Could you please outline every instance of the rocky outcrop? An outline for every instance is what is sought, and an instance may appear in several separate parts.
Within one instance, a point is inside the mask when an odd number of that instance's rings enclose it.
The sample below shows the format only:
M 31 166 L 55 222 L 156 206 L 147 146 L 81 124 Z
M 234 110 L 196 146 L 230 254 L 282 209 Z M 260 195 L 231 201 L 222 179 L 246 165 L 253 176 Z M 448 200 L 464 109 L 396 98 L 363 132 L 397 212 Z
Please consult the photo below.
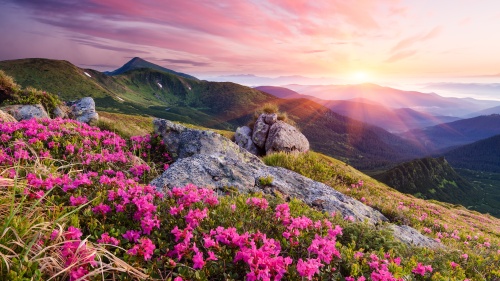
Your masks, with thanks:
M 434 248 L 443 247 L 443 245 L 434 240 L 422 235 L 415 229 L 409 226 L 404 225 L 398 226 L 400 225 L 390 225 L 389 228 L 393 231 L 393 235 L 399 239 L 402 242 L 408 245 L 412 245 L 420 247 L 427 247 Z
M 314 181 L 301 175 L 283 168 L 266 166 L 261 160 L 229 140 L 213 132 L 190 129 L 166 120 L 156 119 L 154 122 L 155 132 L 160 135 L 173 156 L 177 159 L 162 175 L 150 183 L 165 192 L 172 187 L 181 186 L 191 183 L 199 186 L 220 189 L 233 187 L 244 193 L 261 191 L 265 193 L 286 198 L 297 198 L 314 207 L 327 212 L 339 212 L 344 216 L 350 216 L 359 221 L 367 221 L 373 225 L 389 220 L 376 210 L 356 200 L 337 191 L 331 187 L 319 182 Z M 401 228 L 401 231 L 393 231 L 397 234 L 405 235 L 410 234 L 416 238 L 401 237 L 400 241 L 424 241 L 435 242 L 415 231 L 409 233 L 406 228 Z M 272 184 L 261 186 L 259 179 L 264 177 L 272 177 Z
M 246 126 L 238 128 L 235 134 L 236 143 L 250 152 L 255 155 L 262 155 L 277 152 L 305 152 L 309 150 L 309 143 L 307 139 L 297 128 L 282 121 L 278 121 L 278 117 L 276 113 L 269 114 L 262 113 L 257 119 L 252 129 Z M 251 136 L 249 143 L 247 136 Z
M 2 110 L 0 110 L 0 120 L 3 122 L 17 122 L 17 120 L 12 116 L 6 112 L 5 112 Z
M 56 107 L 55 107 L 53 111 L 53 114 L 54 118 L 61 118 L 65 119 L 69 118 L 69 115 L 70 109 L 68 106 L 64 105 L 60 105 Z
M 267 139 L 265 145 L 266 154 L 270 154 L 276 152 L 287 152 L 291 153 L 296 152 L 307 152 L 309 149 L 309 143 L 306 137 L 294 127 L 282 121 L 278 121 L 272 125 L 269 131 Z
M 43 106 L 39 104 L 35 104 L 37 105 L 11 105 L 2 107 L 1 110 L 2 110 L 8 113 L 18 121 L 31 119 L 34 118 L 49 118 L 49 116 Z
M 239 146 L 245 149 L 251 153 L 255 155 L 259 155 L 259 150 L 257 146 L 253 143 L 252 138 L 252 131 L 248 126 L 238 127 L 237 129 L 234 136 L 235 140 L 235 143 Z
M 98 114 L 95 109 L 95 104 L 94 100 L 90 97 L 85 97 L 81 99 L 67 104 L 70 108 L 69 117 L 78 121 L 90 124 L 98 121 Z

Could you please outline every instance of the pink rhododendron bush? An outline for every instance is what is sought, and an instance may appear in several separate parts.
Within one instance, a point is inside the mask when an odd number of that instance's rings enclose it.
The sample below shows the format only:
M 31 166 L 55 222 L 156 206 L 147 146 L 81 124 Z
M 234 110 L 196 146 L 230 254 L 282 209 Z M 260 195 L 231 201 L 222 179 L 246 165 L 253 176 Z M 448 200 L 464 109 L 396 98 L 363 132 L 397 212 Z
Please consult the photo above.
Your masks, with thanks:
M 132 137 L 127 141 L 113 133 L 73 121 L 56 119 L 23 121 L 18 123 L 0 123 L 0 215 L 3 223 L 0 235 L 0 280 L 240 280 L 346 280 L 351 281 L 374 280 L 500 280 L 498 245 L 485 245 L 483 241 L 469 241 L 481 245 L 466 252 L 449 248 L 433 249 L 410 248 L 394 240 L 391 234 L 364 223 L 352 222 L 338 214 L 326 214 L 310 208 L 295 199 L 285 203 L 282 199 L 255 194 L 237 194 L 229 187 L 225 190 L 213 190 L 192 185 L 177 187 L 164 194 L 146 183 L 166 169 L 171 161 L 160 139 L 155 136 Z

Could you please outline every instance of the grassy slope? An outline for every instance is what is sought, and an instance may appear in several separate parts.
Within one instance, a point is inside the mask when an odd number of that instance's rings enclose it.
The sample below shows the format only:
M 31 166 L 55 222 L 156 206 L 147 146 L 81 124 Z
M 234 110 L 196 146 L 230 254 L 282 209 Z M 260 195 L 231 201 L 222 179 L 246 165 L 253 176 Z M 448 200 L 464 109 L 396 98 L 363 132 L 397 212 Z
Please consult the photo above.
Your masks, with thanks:
M 473 236 L 481 233 L 496 243 L 500 242 L 500 219 L 473 211 L 467 209 L 460 205 L 455 205 L 432 200 L 426 201 L 407 194 L 403 194 L 392 188 L 333 158 L 312 152 L 303 156 L 280 154 L 267 156 L 263 159 L 268 165 L 281 166 L 334 187 L 338 191 L 363 201 L 367 204 L 379 210 L 393 222 L 410 225 L 422 231 L 426 227 L 432 229 L 431 237 L 437 237 L 438 228 L 441 232 L 457 230 L 464 236 L 469 235 Z M 364 181 L 363 187 L 354 188 L 348 184 L 354 179 Z M 450 241 L 445 242 L 458 248 L 463 249 L 469 247 L 461 242 Z M 421 221 L 423 213 L 427 214 L 426 218 Z

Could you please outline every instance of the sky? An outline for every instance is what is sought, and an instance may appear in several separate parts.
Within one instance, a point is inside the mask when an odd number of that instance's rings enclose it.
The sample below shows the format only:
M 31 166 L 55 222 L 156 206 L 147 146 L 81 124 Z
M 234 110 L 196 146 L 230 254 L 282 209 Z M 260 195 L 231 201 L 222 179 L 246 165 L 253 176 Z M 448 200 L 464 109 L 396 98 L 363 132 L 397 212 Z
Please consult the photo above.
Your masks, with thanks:
M 472 83 L 480 88 L 486 83 L 500 82 L 500 1 L 496 0 L 286 0 L 199 0 L 0 0 L 0 60 L 39 57 L 67 60 L 80 67 L 107 70 L 116 69 L 130 59 L 137 56 L 165 67 L 204 78 L 223 75 L 248 74 L 269 77 L 296 75 L 332 78 L 332 81 L 390 83 L 402 87 L 410 81 L 424 89 L 445 91 L 451 82 L 451 92 L 457 92 L 455 83 Z

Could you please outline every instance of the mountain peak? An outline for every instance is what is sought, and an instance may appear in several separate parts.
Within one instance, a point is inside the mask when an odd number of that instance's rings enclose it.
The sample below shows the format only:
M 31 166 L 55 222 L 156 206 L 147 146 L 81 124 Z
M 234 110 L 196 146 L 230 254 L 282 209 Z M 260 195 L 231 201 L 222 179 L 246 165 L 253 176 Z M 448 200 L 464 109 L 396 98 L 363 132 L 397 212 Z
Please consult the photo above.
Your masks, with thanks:
M 172 70 L 158 65 L 145 60 L 139 57 L 134 57 L 126 63 L 121 67 L 115 70 L 110 72 L 106 72 L 106 74 L 112 76 L 119 75 L 131 70 L 144 68 L 164 72 L 176 75 L 185 78 L 191 79 L 198 80 L 196 77 L 183 73 Z

